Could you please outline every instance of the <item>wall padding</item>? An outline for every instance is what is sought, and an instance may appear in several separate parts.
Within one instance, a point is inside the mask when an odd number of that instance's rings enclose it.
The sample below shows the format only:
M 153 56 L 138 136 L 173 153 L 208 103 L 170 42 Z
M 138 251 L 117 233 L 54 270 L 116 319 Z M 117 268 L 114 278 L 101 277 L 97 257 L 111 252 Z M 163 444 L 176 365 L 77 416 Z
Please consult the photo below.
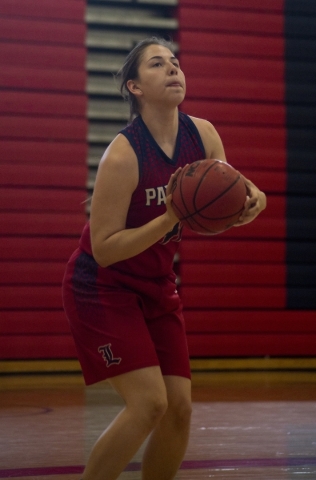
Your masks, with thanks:
M 314 277 L 314 268 L 288 268 L 286 262 L 291 252 L 306 262 L 309 256 L 315 260 L 315 216 L 311 214 L 311 207 L 314 203 L 315 181 L 314 174 L 291 164 L 296 177 L 288 173 L 288 144 L 292 144 L 292 159 L 300 141 L 304 144 L 310 160 L 315 141 L 302 126 L 314 126 L 315 115 L 307 103 L 309 97 L 298 84 L 304 75 L 300 70 L 298 57 L 288 68 L 285 63 L 292 50 L 286 46 L 284 1 L 226 0 L 180 0 L 179 12 L 180 28 L 179 36 L 181 65 L 187 77 L 187 96 L 181 109 L 194 116 L 205 118 L 215 125 L 223 141 L 228 161 L 267 194 L 268 207 L 255 222 L 240 228 L 233 228 L 223 234 L 208 238 L 186 231 L 180 249 L 180 289 L 185 309 L 190 355 L 197 357 L 316 355 L 315 313 L 312 304 Z M 286 101 L 288 89 L 284 77 L 293 71 L 290 91 L 303 99 L 301 107 Z M 314 41 L 297 43 L 292 39 L 294 56 L 307 48 L 310 56 L 314 53 Z M 309 74 L 305 83 L 309 93 L 315 97 L 315 89 L 312 83 L 314 65 L 310 62 L 302 68 Z M 307 210 L 302 223 L 299 213 L 303 209 Z M 304 310 L 295 310 L 295 300 Z M 298 279 L 301 274 L 305 285 L 300 285 Z M 292 128 L 294 133 L 288 137 L 288 128 Z M 289 297 L 294 307 L 289 310 Z M 292 214 L 287 216 L 290 204 Z M 304 191 L 308 198 L 300 197 Z M 290 239 L 290 250 L 286 247 Z M 291 18 L 292 31 L 294 18 Z M 288 201 L 289 190 L 292 196 Z
M 0 294 L 0 356 L 2 360 L 9 359 L 70 358 L 76 355 L 72 339 L 62 307 L 61 284 L 66 261 L 76 246 L 85 218 L 84 202 L 86 197 L 87 122 L 86 118 L 87 104 L 86 90 L 85 5 L 84 0 L 56 0 L 49 2 L 38 0 L 1 0 L 0 5 L 0 148 L 1 152 L 0 201 L 0 267 L 2 272 Z

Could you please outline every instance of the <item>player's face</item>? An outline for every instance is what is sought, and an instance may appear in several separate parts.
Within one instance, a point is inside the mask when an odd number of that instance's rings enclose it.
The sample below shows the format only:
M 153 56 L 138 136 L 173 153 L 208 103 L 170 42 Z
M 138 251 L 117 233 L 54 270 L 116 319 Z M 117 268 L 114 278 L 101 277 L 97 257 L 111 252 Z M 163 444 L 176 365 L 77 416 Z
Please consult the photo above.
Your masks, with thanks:
M 166 47 L 159 45 L 149 45 L 143 53 L 139 66 L 138 73 L 138 79 L 134 81 L 137 89 L 139 90 L 135 92 L 141 102 L 150 102 L 162 104 L 166 102 L 171 106 L 177 106 L 183 101 L 185 94 L 186 87 L 184 74 L 180 68 L 179 62 L 171 51 Z

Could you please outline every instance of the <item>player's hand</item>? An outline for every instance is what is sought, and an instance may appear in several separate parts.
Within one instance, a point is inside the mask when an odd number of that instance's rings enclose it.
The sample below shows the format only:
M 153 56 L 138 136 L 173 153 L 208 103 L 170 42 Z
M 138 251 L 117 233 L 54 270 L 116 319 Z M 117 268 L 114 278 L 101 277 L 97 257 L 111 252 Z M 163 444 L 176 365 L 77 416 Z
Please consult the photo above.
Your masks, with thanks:
M 174 183 L 181 172 L 183 167 L 179 167 L 171 176 L 168 183 L 166 190 L 166 207 L 168 215 L 171 217 L 172 221 L 174 220 L 174 224 L 176 224 L 179 220 L 176 216 L 172 207 L 172 193 L 174 185 Z
M 234 226 L 241 226 L 247 224 L 251 222 L 258 216 L 260 212 L 266 208 L 266 198 L 265 194 L 261 191 L 249 180 L 243 177 L 247 188 L 247 193 L 248 193 L 246 201 L 244 205 L 244 210 L 239 218 L 238 222 L 236 222 Z

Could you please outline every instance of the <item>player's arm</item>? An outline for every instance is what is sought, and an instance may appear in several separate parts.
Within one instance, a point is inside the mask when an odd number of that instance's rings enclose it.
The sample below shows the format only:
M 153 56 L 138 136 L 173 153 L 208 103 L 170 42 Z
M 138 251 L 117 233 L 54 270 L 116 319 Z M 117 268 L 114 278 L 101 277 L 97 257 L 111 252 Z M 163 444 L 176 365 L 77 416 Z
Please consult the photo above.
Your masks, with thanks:
M 90 221 L 92 252 L 97 263 L 103 267 L 134 256 L 142 252 L 161 239 L 178 221 L 171 206 L 171 190 L 172 176 L 167 189 L 167 208 L 164 214 L 138 228 L 126 229 L 126 219 L 132 195 L 138 184 L 138 164 L 136 156 L 127 139 L 119 134 L 106 151 L 100 163 L 96 179 L 91 205 Z
M 214 126 L 209 122 L 205 120 L 191 117 L 198 129 L 204 145 L 207 157 L 226 161 L 226 158 L 222 141 Z M 250 180 L 243 177 L 247 187 L 248 193 L 247 199 L 245 203 L 243 212 L 235 226 L 241 226 L 251 222 L 258 216 L 260 212 L 266 208 L 266 195 L 256 187 Z
M 215 128 L 211 123 L 206 120 L 194 117 L 190 117 L 195 124 L 200 134 L 204 147 L 206 155 L 206 158 L 221 160 L 226 162 L 226 157 L 223 144 L 219 135 Z

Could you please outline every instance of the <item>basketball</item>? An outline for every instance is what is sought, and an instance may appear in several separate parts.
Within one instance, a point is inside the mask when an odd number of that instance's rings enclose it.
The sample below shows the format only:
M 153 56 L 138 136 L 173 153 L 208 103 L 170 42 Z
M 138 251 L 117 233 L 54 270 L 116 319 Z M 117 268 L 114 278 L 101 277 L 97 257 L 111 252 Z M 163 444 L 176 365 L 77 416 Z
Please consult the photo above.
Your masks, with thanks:
M 199 234 L 212 235 L 218 234 L 231 228 L 238 220 L 245 204 L 247 193 L 247 188 L 240 173 L 227 163 L 216 159 L 205 159 L 185 166 L 173 183 L 172 188 L 172 205 L 176 215 L 183 225 Z

